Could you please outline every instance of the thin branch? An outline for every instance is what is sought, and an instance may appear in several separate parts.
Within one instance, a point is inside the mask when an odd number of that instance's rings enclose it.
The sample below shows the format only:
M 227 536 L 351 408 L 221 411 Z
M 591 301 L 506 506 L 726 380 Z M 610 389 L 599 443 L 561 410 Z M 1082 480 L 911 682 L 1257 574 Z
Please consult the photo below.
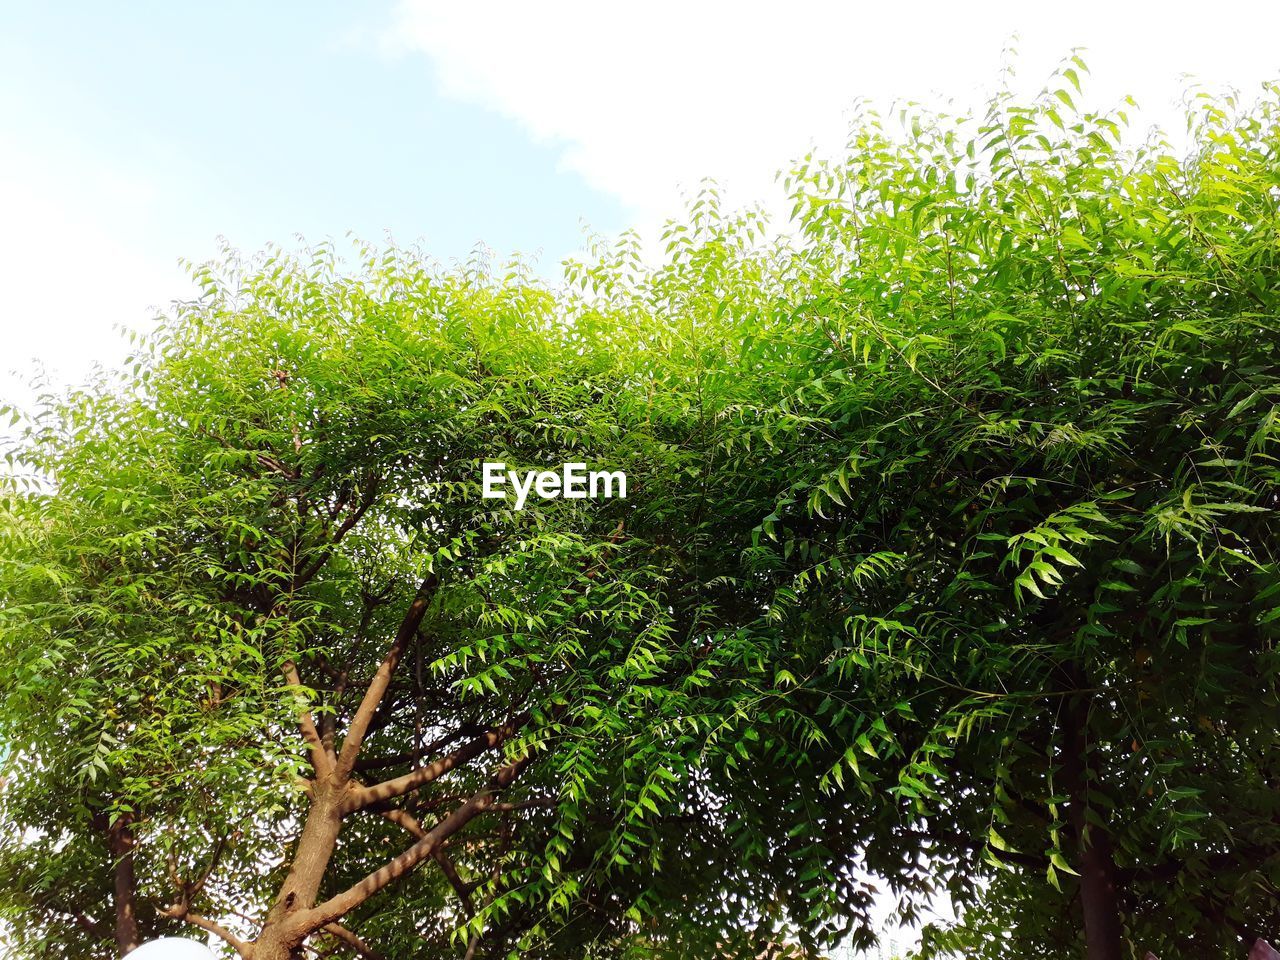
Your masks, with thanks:
M 104 938 L 109 937 L 113 934 L 110 926 L 89 916 L 83 912 L 72 908 L 57 905 L 45 899 L 41 899 L 33 896 L 32 903 L 39 908 L 70 918 L 83 930 L 93 936 Z
M 396 824 L 404 829 L 417 839 L 421 839 L 426 835 L 426 831 L 416 817 L 406 811 L 397 809 L 378 810 L 380 815 L 389 821 Z
M 383 960 L 383 956 L 355 933 L 338 923 L 333 922 L 325 925 L 322 929 L 353 949 L 356 953 L 368 960 Z
M 461 901 L 465 912 L 469 918 L 474 916 L 474 907 L 471 900 L 471 894 L 473 887 L 462 880 L 455 866 L 440 847 L 433 852 L 433 857 L 437 862 L 448 881 Z
M 370 786 L 351 791 L 343 804 L 342 811 L 344 815 L 378 802 L 394 798 L 415 790 L 509 739 L 530 718 L 526 712 L 498 729 L 491 730 L 472 740 L 455 751 L 407 774 Z
M 368 632 L 373 613 L 379 604 L 379 599 L 366 594 L 362 598 L 362 610 L 359 623 L 354 635 L 354 639 L 342 668 L 336 674 L 331 700 L 331 709 L 321 719 L 321 736 L 326 749 L 333 752 L 338 713 L 341 708 L 346 692 L 351 670 L 368 637 Z
M 205 868 L 197 879 L 187 888 L 189 892 L 189 898 L 194 896 L 201 892 L 218 865 L 225 851 L 229 841 L 228 836 L 220 835 L 217 840 L 210 858 Z
M 268 454 L 259 452 L 256 456 L 257 461 L 268 469 L 281 475 L 287 479 L 297 481 L 301 475 L 299 471 L 289 467 L 275 457 Z
M 414 752 L 408 751 L 386 757 L 370 758 L 362 758 L 357 761 L 354 768 L 355 772 L 365 772 L 403 765 L 414 760 Z M 439 750 L 463 736 L 482 732 L 484 728 L 478 724 L 472 725 L 468 724 L 423 746 L 421 753 L 430 754 Z
M 489 807 L 490 812 L 509 812 L 535 808 L 555 808 L 556 802 L 554 798 L 532 798 L 523 801 L 515 802 L 494 803 Z
M 375 476 L 369 483 L 368 489 L 361 501 L 332 533 L 327 543 L 320 548 L 319 555 L 305 568 L 297 572 L 292 582 L 292 589 L 297 590 L 311 581 L 330 559 L 333 549 L 360 520 L 377 499 L 378 481 Z
M 219 937 L 231 946 L 240 956 L 249 960 L 252 952 L 252 945 L 237 937 L 218 923 L 198 914 L 190 912 L 185 904 L 180 903 L 167 908 L 162 908 L 158 912 L 165 916 L 190 923 Z
M 299 725 L 304 739 L 308 746 L 312 765 L 317 777 L 323 777 L 333 769 L 333 761 L 320 736 L 309 708 L 304 708 L 299 715 Z M 292 660 L 286 660 L 281 667 L 289 687 L 301 691 L 302 685 L 296 665 Z

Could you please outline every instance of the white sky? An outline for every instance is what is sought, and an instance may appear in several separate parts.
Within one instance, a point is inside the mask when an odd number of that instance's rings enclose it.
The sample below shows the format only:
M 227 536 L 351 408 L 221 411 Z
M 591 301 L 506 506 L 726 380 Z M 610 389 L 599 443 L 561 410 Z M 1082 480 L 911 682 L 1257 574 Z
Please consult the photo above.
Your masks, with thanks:
M 884 105 L 895 98 L 981 103 L 998 82 L 1001 51 L 1016 33 L 1017 75 L 1034 93 L 1073 46 L 1083 46 L 1094 78 L 1085 91 L 1096 104 L 1111 105 L 1131 93 L 1157 122 L 1173 120 L 1183 72 L 1253 91 L 1262 80 L 1280 78 L 1280 3 L 1078 1 L 1067 5 L 1034 2 L 888 2 L 651 0 L 637 6 L 577 0 L 549 4 L 503 0 L 481 4 L 403 0 L 390 45 L 422 52 L 436 60 L 446 92 L 511 117 L 537 136 L 564 144 L 564 163 L 592 184 L 625 200 L 641 221 L 657 221 L 679 208 L 675 188 L 713 175 L 744 201 L 767 195 L 773 172 L 814 142 L 839 145 L 849 103 L 862 96 Z

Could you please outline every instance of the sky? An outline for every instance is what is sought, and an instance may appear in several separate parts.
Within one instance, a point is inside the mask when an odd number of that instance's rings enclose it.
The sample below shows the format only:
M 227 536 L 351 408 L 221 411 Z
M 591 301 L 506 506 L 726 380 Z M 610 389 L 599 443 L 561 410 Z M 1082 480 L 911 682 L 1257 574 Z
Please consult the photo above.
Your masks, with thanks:
M 832 149 L 841 142 L 851 106 L 859 97 L 885 108 L 896 98 L 968 105 L 985 99 L 999 81 L 1002 50 L 1013 41 L 1019 83 L 1034 91 L 1072 47 L 1083 46 L 1093 74 L 1085 93 L 1099 106 L 1135 94 L 1147 120 L 1173 124 L 1185 73 L 1253 96 L 1262 80 L 1280 78 L 1280 4 L 1220 0 L 1212 5 L 1081 0 L 1069 6 L 1025 3 L 698 2 L 437 2 L 433 0 L 178 3 L 0 2 L 0 399 L 20 399 L 38 360 L 59 380 L 76 380 L 96 361 L 112 363 L 126 352 L 117 327 L 151 327 L 156 310 L 191 291 L 179 261 L 211 257 L 221 237 L 242 250 L 355 234 L 367 240 L 419 241 L 440 259 L 462 258 L 480 242 L 499 254 L 532 255 L 548 277 L 583 244 L 586 228 L 609 236 L 631 226 L 651 236 L 706 176 L 718 179 L 731 203 L 778 201 L 774 172 L 813 146 Z

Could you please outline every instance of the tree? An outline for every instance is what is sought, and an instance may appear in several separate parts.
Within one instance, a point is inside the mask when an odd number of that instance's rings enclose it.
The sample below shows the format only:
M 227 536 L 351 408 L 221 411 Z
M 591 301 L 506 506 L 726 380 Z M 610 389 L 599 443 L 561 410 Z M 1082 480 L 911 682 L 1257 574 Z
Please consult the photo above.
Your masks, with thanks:
M 1234 956 L 1237 934 L 1247 942 L 1280 926 L 1277 713 L 1276 413 L 1280 116 L 1275 85 L 1247 109 L 1197 93 L 1188 103 L 1193 150 L 1181 160 L 1160 140 L 1126 149 L 1124 115 L 1075 112 L 1082 63 L 1074 59 L 1036 102 L 997 97 L 983 116 L 951 118 L 904 110 L 901 140 L 871 116 L 858 126 L 842 161 L 800 163 L 789 180 L 804 241 L 794 319 L 757 376 L 774 379 L 777 400 L 741 442 L 788 463 L 788 477 L 760 526 L 761 566 L 785 574 L 769 613 L 796 633 L 793 673 L 817 715 L 834 717 L 847 751 L 827 774 L 836 808 L 886 789 L 900 802 L 898 826 L 877 836 L 863 858 L 872 868 L 894 843 L 926 854 L 930 872 L 968 912 L 957 928 L 927 936 L 923 953 L 1005 957 L 1049 953 L 1105 960 L 1151 949 L 1159 955 Z M 892 784 L 867 759 L 900 764 Z
M 110 940 L 102 890 L 114 884 L 118 952 L 175 922 L 193 924 L 253 960 L 297 956 L 326 942 L 368 956 L 432 949 L 488 955 L 530 950 L 577 955 L 589 941 L 626 951 L 662 895 L 723 910 L 722 886 L 749 881 L 755 901 L 768 902 L 759 877 L 725 865 L 724 821 L 702 801 L 705 763 L 740 748 L 722 737 L 724 713 L 755 697 L 755 673 L 732 646 L 709 652 L 706 638 L 759 612 L 749 592 L 722 583 L 726 556 L 740 541 L 711 508 L 703 463 L 715 437 L 699 398 L 701 355 L 680 326 L 662 327 L 585 300 L 559 301 L 522 273 L 495 275 L 479 262 L 446 272 L 415 251 L 366 249 L 352 271 L 323 246 L 298 257 L 276 252 L 246 263 L 232 254 L 195 272 L 205 293 L 177 310 L 138 350 L 124 374 L 46 403 L 23 427 L 6 508 L 4 732 L 13 752 L 9 817 L 9 904 L 29 950 L 105 956 Z M 479 497 L 482 461 L 535 467 L 576 460 L 627 472 L 628 499 L 547 502 L 523 511 Z M 74 871 L 93 874 L 92 913 L 35 894 Z M 737 915 L 706 933 L 725 944 L 740 933 Z M 76 799 L 69 810 L 39 802 L 55 793 Z
M 1234 941 L 1280 927 L 1276 749 L 1276 335 L 1280 89 L 1243 111 L 1231 100 L 1192 100 L 1193 152 L 1181 159 L 1159 140 L 1129 147 L 1123 115 L 1075 111 L 1082 64 L 1075 58 L 1033 103 L 1000 94 L 979 117 L 903 111 L 901 133 L 865 112 L 840 160 L 805 159 L 789 175 L 795 230 L 771 237 L 758 213 L 724 214 L 711 187 L 666 232 L 664 262 L 647 267 L 633 234 L 566 266 L 564 287 L 544 287 L 523 266 L 439 268 L 417 250 L 366 250 L 346 269 L 327 247 L 202 266 L 203 297 L 174 311 L 121 375 L 45 403 L 22 427 L 2 518 L 0 729 L 10 748 L 4 904 L 29 955 L 108 956 L 104 892 L 111 888 L 124 952 L 130 925 L 196 924 L 254 960 L 333 950 L 373 955 L 672 957 L 874 942 L 871 902 L 886 889 L 909 920 L 945 891 L 964 911 L 959 924 L 927 930 L 924 955 L 1080 954 L 1107 960 L 1132 949 L 1232 957 Z M 627 471 L 627 500 L 541 502 L 525 510 L 479 497 L 481 462 L 534 467 L 574 460 Z

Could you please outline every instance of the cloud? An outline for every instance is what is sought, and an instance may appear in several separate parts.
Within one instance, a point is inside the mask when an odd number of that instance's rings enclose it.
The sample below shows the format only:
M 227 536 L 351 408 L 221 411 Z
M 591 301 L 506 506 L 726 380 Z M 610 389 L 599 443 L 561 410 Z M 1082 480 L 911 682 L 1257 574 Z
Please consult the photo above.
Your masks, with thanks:
M 849 107 L 860 96 L 884 106 L 893 98 L 976 102 L 998 84 L 1001 51 L 1016 30 L 1019 76 L 1034 92 L 1073 45 L 1087 45 L 1095 100 L 1107 105 L 1132 92 L 1147 106 L 1147 118 L 1167 124 L 1175 120 L 1180 74 L 1190 70 L 1212 83 L 1232 82 L 1249 89 L 1265 78 L 1280 77 L 1280 54 L 1272 41 L 1280 32 L 1280 11 L 1242 2 L 1219 2 L 1210 18 L 1200 5 L 1169 3 L 1158 6 L 1084 0 L 1067 8 L 1021 2 L 959 3 L 722 2 L 655 0 L 639 6 L 570 0 L 542 4 L 504 0 L 476 4 L 401 0 L 389 45 L 429 55 L 448 94 L 509 116 L 538 138 L 561 144 L 563 163 L 591 184 L 620 198 L 643 224 L 678 212 L 680 191 L 693 189 L 703 176 L 714 176 L 737 202 L 766 198 L 775 172 L 814 144 L 829 147 L 842 143 Z
M 70 383 L 83 378 L 94 363 L 114 364 L 124 355 L 126 346 L 115 326 L 143 328 L 165 295 L 186 295 L 190 288 L 175 259 L 166 262 L 144 254 L 125 238 L 148 214 L 157 201 L 151 186 L 140 178 L 103 169 L 84 154 L 65 159 L 22 142 L 0 138 L 0 290 L 0 331 L 4 331 L 0 361 L 0 399 L 27 404 L 32 400 L 27 384 L 34 371 L 34 357 L 57 379 Z

